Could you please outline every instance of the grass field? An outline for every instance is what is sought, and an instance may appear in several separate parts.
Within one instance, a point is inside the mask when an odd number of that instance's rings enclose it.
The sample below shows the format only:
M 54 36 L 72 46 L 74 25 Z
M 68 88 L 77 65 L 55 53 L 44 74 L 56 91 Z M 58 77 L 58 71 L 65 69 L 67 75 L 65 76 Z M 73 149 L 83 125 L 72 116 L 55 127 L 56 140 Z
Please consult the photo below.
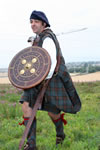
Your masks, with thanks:
M 75 115 L 69 114 L 65 114 L 65 119 L 67 119 L 68 123 L 65 127 L 64 125 L 64 129 L 66 136 L 63 145 L 56 148 L 55 143 L 55 128 L 53 124 L 47 114 L 47 112 L 38 111 L 37 114 L 37 146 L 39 150 L 100 150 L 100 82 L 89 82 L 85 83 L 79 83 L 75 84 L 76 87 L 81 99 L 82 103 L 82 108 L 80 112 L 79 112 Z M 0 84 L 0 150 L 18 150 L 18 146 L 24 130 L 24 126 L 19 126 L 18 123 L 22 121 L 22 114 L 21 107 L 18 102 L 19 99 L 21 95 L 22 91 L 13 87 L 13 86 L 5 84 Z

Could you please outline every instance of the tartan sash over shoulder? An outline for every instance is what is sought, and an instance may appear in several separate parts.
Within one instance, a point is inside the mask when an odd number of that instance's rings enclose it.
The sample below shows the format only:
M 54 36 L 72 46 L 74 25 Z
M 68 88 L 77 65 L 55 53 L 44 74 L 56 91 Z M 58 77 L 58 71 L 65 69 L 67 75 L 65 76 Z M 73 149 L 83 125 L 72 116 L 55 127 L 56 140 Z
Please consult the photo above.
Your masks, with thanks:
M 49 83 L 48 87 L 45 93 L 45 99 L 54 105 L 59 109 L 67 113 L 75 113 L 79 111 L 80 111 L 81 106 L 81 102 L 74 85 L 68 72 L 66 67 L 65 62 L 60 49 L 58 41 L 55 35 L 50 29 L 46 29 L 45 31 L 40 34 L 40 36 L 39 40 L 37 44 L 38 46 L 42 47 L 43 41 L 46 37 L 50 37 L 54 42 L 56 46 L 57 58 L 59 54 L 60 56 L 60 65 L 58 71 L 58 72 L 55 76 L 55 73 Z

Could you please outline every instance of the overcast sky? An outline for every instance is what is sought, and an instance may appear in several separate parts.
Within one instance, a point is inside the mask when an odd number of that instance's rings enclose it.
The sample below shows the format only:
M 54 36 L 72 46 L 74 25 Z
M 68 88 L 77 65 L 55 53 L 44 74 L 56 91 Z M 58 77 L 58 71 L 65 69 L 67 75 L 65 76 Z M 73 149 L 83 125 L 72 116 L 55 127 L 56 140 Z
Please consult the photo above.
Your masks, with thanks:
M 28 37 L 34 35 L 30 27 L 30 23 L 29 19 L 30 15 L 33 10 L 37 10 L 44 11 L 46 14 L 51 25 L 51 29 L 57 34 L 60 33 L 60 36 L 58 36 L 58 40 L 59 40 L 63 55 L 64 55 L 66 63 L 70 62 L 83 61 L 100 61 L 100 0 L 47 0 L 1 0 L 0 3 L 0 68 L 8 67 L 10 62 L 15 55 L 21 50 L 31 45 L 27 42 Z M 82 31 L 70 33 L 68 32 L 79 30 L 83 28 L 87 28 L 88 29 Z M 67 31 L 67 34 L 61 34 L 62 32 L 66 33 Z

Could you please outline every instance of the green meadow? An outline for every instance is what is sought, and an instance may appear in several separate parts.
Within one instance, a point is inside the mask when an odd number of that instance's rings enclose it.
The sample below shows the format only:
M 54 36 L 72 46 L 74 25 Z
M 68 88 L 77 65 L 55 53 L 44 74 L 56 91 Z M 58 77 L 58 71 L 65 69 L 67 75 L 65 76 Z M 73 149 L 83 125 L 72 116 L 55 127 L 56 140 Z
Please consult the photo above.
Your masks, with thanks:
M 39 111 L 37 113 L 37 146 L 39 150 L 100 150 L 100 82 L 93 82 L 89 83 L 76 83 L 75 85 L 81 99 L 82 103 L 82 106 L 81 111 L 74 115 L 70 114 L 65 114 L 65 119 L 66 119 L 68 123 L 64 128 L 64 129 L 66 136 L 62 146 L 60 144 L 57 148 L 55 145 L 56 134 L 54 125 L 53 124 L 47 114 L 47 112 Z M 21 106 L 19 103 L 19 101 L 22 91 L 16 88 L 11 85 L 0 85 L 0 150 L 18 150 L 18 146 L 24 131 L 25 127 L 23 126 L 19 126 L 19 124 L 18 123 L 23 121 L 22 115 Z

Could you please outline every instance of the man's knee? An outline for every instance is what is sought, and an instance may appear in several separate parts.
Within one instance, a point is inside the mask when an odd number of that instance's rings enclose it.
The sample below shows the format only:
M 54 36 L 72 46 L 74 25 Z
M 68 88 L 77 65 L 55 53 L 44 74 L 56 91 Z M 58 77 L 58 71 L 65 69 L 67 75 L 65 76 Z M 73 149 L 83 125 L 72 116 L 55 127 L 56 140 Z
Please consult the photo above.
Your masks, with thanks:
M 24 111 L 28 109 L 29 105 L 29 103 L 27 102 L 23 102 L 22 107 L 22 108 Z
M 52 118 L 50 119 L 56 120 L 60 118 L 60 112 L 59 114 L 55 114 L 51 112 L 48 112 L 48 115 Z
M 24 102 L 22 105 L 22 109 L 24 114 L 24 116 L 29 117 L 31 116 L 32 108 L 29 107 L 29 103 L 28 102 Z

